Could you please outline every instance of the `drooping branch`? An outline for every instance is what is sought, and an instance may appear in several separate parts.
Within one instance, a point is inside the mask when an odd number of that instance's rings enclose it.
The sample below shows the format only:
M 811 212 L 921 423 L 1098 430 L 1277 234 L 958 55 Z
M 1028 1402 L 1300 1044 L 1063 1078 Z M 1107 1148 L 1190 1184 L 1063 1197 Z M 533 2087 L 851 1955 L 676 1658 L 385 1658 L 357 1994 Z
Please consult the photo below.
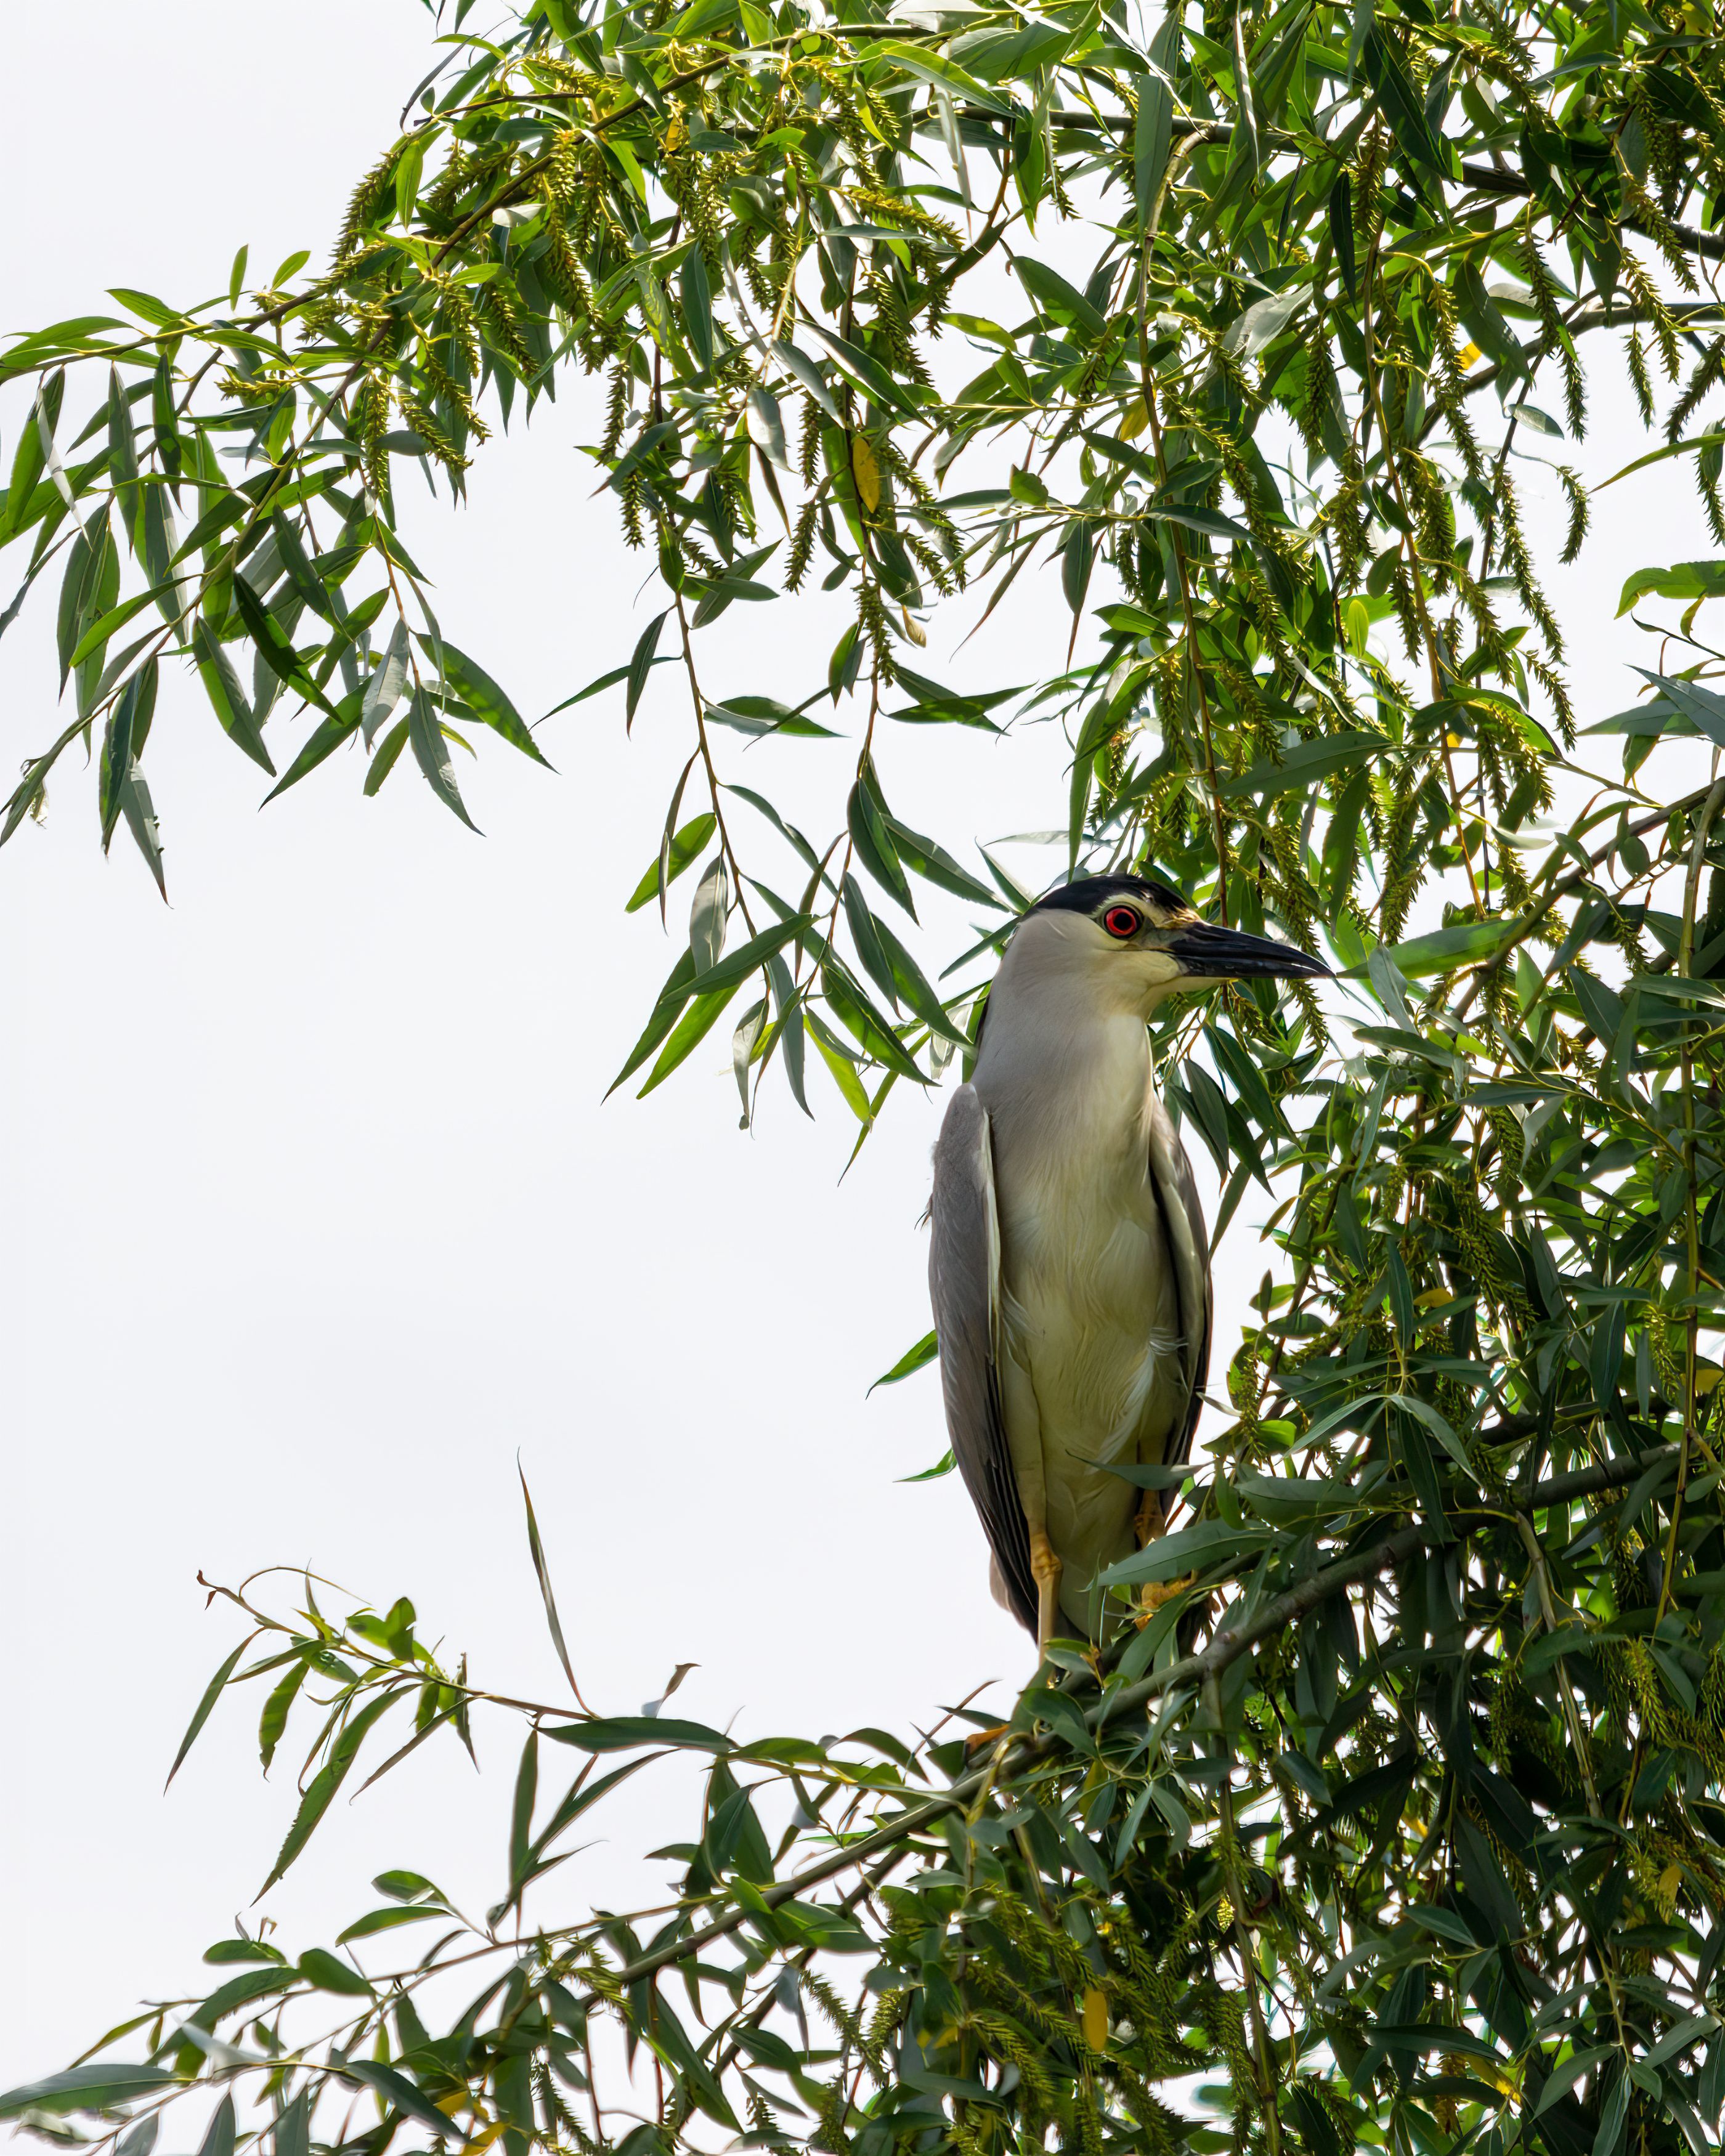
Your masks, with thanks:
M 1098 1735 L 1126 1715 L 1188 1686 L 1195 1690 L 1222 1675 L 1243 1656 L 1348 1589 L 1397 1566 L 1418 1550 L 1452 1539 L 1448 1525 L 1413 1522 L 1370 1541 L 1265 1604 L 1250 1617 L 1221 1625 L 1203 1649 L 1104 1696 L 1084 1713 L 1087 1727 Z M 896 1819 L 760 1892 L 762 1904 L 769 1910 L 926 1832 L 955 1811 L 964 1811 L 984 1791 L 1007 1786 L 1021 1771 L 1058 1756 L 1066 1747 L 1059 1730 L 1051 1727 L 1039 1733 L 1013 1732 L 1002 1739 L 997 1755 Z M 1578 1497 L 1632 1485 L 1651 1469 L 1676 1463 L 1681 1448 L 1670 1445 L 1552 1478 L 1509 1505 L 1529 1516 L 1575 1502 Z M 745 1905 L 628 1962 L 617 1972 L 618 1981 L 629 1984 L 698 1956 L 702 1948 L 748 1923 L 752 1910 Z

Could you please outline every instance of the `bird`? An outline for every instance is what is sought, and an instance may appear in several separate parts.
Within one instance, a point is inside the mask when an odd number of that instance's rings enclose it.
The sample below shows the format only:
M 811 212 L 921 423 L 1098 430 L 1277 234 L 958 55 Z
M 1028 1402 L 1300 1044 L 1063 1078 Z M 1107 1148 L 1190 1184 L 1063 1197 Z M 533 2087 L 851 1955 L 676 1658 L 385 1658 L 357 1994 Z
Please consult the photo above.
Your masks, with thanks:
M 1329 974 L 1322 962 L 1290 945 L 1204 921 L 1178 891 L 1141 875 L 1117 874 L 1075 880 L 1044 896 L 1019 920 L 988 993 L 970 1080 L 956 1088 L 934 1148 L 929 1276 L 950 1447 L 988 1538 L 993 1596 L 1045 1646 L 1052 1636 L 1101 1637 L 1096 1575 L 1163 1530 L 1159 1500 L 1110 1469 L 1182 1463 L 1189 1457 L 1209 1366 L 1213 1301 L 1207 1234 L 1189 1159 L 1155 1087 L 1148 1021 L 1166 998 L 1241 980 L 1309 978 Z

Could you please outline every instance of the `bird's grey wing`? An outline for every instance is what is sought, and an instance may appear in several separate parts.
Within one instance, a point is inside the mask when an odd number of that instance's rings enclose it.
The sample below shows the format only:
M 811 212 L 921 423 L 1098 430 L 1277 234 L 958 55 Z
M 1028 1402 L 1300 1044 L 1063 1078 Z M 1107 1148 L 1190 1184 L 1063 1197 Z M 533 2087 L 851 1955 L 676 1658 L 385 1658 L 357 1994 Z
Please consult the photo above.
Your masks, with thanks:
M 971 1085 L 959 1086 L 944 1119 L 934 1155 L 929 1286 L 937 1334 L 946 1417 L 952 1453 L 983 1525 L 1014 1613 L 1033 1634 L 1036 1628 L 1039 1597 L 1031 1573 L 1029 1535 L 1004 1424 L 996 1356 L 999 1321 L 999 1246 L 988 1116 Z
M 1178 1291 L 1185 1379 L 1189 1389 L 1185 1414 L 1169 1435 L 1163 1457 L 1168 1465 L 1187 1460 L 1202 1408 L 1210 1353 L 1213 1312 L 1209 1260 L 1206 1229 L 1189 1162 L 1170 1117 L 1159 1101 L 1153 1101 L 1149 1122 L 1151 1177 L 1158 1202 Z

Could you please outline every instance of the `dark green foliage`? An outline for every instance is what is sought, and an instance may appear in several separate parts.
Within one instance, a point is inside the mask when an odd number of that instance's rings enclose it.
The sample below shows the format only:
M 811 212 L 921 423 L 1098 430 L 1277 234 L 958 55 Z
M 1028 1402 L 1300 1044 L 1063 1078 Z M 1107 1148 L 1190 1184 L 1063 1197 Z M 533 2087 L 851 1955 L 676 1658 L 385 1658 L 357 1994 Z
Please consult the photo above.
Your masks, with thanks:
M 507 1892 L 480 1922 L 412 1872 L 381 1876 L 382 1906 L 293 1961 L 241 1933 L 206 1956 L 241 1971 L 116 2033 L 144 2056 L 14 2091 L 0 2109 L 51 2135 L 67 2111 L 105 2114 L 109 2137 L 136 2136 L 184 2092 L 234 2084 L 280 2111 L 276 2139 L 372 2156 L 398 2135 L 546 2151 L 704 2148 L 714 2127 L 789 2150 L 1243 2149 L 1485 2147 L 1712 2148 L 1722 2100 L 1717 1987 L 1725 1730 L 1725 1514 L 1706 1411 L 1692 1428 L 1620 1385 L 1638 1360 L 1665 1386 L 1672 1342 L 1608 1280 L 1546 1280 L 1518 1240 L 1437 1203 L 1422 1209 L 1455 1296 L 1419 1286 L 1407 1328 L 1375 1308 L 1345 1350 L 1326 1326 L 1323 1376 L 1288 1354 L 1222 1453 L 1209 1490 L 1185 1485 L 1197 1521 L 1117 1569 L 1123 1618 L 1140 1580 L 1186 1572 L 1169 1601 L 1101 1653 L 1059 1646 L 1003 1732 L 958 1735 L 984 1718 L 960 1710 L 912 1751 L 882 1732 L 744 1743 L 666 1714 L 605 1721 L 479 1691 L 418 1646 L 411 1604 L 326 1622 L 311 1594 L 291 1620 L 235 1594 L 252 1630 L 211 1691 L 273 1677 L 261 1736 L 266 1758 L 288 1714 L 317 1691 L 304 1800 L 272 1876 L 292 1861 L 362 1751 L 391 1768 L 423 1738 L 481 1707 L 527 1724 L 508 1823 Z M 706 1777 L 695 1840 L 660 1851 L 682 1875 L 670 1915 L 514 1918 L 602 1803 L 644 1768 L 680 1756 Z M 1407 1163 L 1427 1198 L 1450 1190 L 1429 1124 L 1373 1151 L 1373 1174 Z M 459 1964 L 475 1999 L 436 2037 L 424 2022 L 438 1971 Z M 1299 1329 L 1279 1312 L 1235 1367 L 1235 1395 Z M 382 2118 L 327 2143 L 357 2083 L 376 2092 Z M 1399 1360 L 1399 1391 L 1362 1382 L 1372 1349 Z M 405 1957 L 380 1934 L 429 1926 Z

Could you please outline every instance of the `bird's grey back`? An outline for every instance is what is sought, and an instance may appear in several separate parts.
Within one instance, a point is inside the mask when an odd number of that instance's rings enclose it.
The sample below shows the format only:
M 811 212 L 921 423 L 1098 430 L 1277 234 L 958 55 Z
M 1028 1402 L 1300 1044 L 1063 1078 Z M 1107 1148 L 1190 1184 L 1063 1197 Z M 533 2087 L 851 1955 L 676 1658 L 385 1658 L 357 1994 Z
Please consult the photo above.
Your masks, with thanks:
M 954 1458 L 983 1526 L 1010 1607 L 1026 1628 L 1034 1630 L 1038 1598 L 1030 1570 L 1029 1539 L 1003 1424 L 995 1363 L 998 1246 L 987 1117 L 973 1085 L 958 1086 L 945 1117 L 935 1151 L 931 1214 L 930 1291 L 938 1338 L 943 1399 Z

